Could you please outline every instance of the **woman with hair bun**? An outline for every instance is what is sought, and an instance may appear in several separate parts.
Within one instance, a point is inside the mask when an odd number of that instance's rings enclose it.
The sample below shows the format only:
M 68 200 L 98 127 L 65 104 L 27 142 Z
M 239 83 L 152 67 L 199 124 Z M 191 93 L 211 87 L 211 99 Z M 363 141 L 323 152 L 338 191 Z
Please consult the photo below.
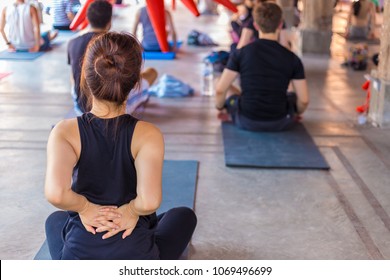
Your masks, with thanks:
M 126 101 L 130 90 L 139 85 L 142 62 L 142 52 L 140 44 L 132 35 L 124 33 L 108 32 L 95 36 L 89 44 L 82 65 L 81 86 L 82 94 L 86 96 L 92 106 L 90 111 L 75 119 L 63 120 L 56 125 L 50 134 L 47 150 L 47 168 L 45 184 L 45 195 L 49 202 L 64 211 L 57 211 L 50 215 L 46 222 L 46 234 L 50 253 L 53 259 L 178 259 L 189 243 L 196 225 L 196 216 L 192 210 L 184 207 L 174 208 L 158 216 L 154 213 L 159 208 L 162 197 L 162 172 L 164 153 L 163 135 L 154 125 L 137 119 L 126 113 Z

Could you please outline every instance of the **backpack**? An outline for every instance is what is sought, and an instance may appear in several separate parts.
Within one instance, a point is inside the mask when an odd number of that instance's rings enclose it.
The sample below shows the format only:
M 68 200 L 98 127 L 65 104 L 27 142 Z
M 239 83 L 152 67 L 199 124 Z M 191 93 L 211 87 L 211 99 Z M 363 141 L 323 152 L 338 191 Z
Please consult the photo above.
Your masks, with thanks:
M 213 65 L 213 70 L 216 72 L 222 72 L 223 70 L 226 66 L 229 58 L 230 53 L 225 51 L 213 51 L 204 59 L 207 60 Z
M 354 45 L 356 46 L 351 46 L 348 51 L 348 55 L 347 60 L 345 64 L 350 67 L 354 70 L 358 71 L 362 71 L 367 69 L 368 61 L 368 47 L 365 45 Z

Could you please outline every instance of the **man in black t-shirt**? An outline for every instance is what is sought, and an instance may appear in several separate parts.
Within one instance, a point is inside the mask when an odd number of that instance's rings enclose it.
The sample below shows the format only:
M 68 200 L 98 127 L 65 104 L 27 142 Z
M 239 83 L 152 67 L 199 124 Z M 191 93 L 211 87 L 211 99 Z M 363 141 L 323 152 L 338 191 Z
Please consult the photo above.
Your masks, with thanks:
M 97 34 L 108 31 L 111 27 L 112 13 L 112 5 L 107 1 L 96 1 L 91 3 L 87 11 L 87 16 L 90 26 L 90 31 L 71 40 L 68 45 L 68 62 L 71 66 L 72 71 L 71 78 L 73 84 L 72 89 L 72 95 L 74 103 L 75 114 L 80 115 L 86 111 L 88 111 L 86 101 L 80 93 L 80 82 L 82 62 L 87 46 L 91 39 Z
M 216 109 L 221 110 L 226 110 L 231 116 L 234 123 L 241 128 L 249 130 L 262 130 L 275 131 L 287 129 L 294 123 L 296 116 L 304 112 L 309 102 L 309 96 L 302 62 L 296 55 L 278 43 L 278 35 L 282 27 L 282 11 L 276 3 L 266 3 L 256 6 L 253 13 L 255 26 L 261 31 L 258 40 L 232 53 L 228 63 L 217 85 L 216 94 Z M 228 91 L 239 74 L 240 76 L 241 90 L 240 94 L 235 94 L 226 99 Z M 286 92 L 291 81 L 296 93 L 290 95 Z

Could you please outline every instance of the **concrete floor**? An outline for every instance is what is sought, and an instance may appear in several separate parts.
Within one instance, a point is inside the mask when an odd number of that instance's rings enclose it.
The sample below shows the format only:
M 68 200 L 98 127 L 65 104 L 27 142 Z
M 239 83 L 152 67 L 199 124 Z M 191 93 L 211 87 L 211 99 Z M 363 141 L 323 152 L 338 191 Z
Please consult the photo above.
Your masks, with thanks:
M 166 143 L 166 158 L 196 160 L 200 162 L 195 211 L 198 217 L 198 225 L 192 240 L 190 259 L 390 259 L 390 130 L 357 125 L 356 106 L 364 103 L 365 93 L 360 89 L 365 72 L 355 72 L 341 66 L 343 51 L 348 47 L 343 39 L 334 37 L 331 57 L 308 55 L 303 57 L 311 95 L 311 103 L 302 120 L 331 167 L 331 171 L 275 170 L 225 167 L 220 123 L 216 116 L 212 98 L 199 96 L 202 60 L 212 49 L 183 46 L 175 61 L 146 61 L 144 65 L 156 67 L 160 74 L 171 74 L 192 85 L 197 92 L 192 98 L 171 99 L 152 98 L 143 115 L 144 119 L 154 123 L 163 131 Z M 46 202 L 43 193 L 43 183 L 45 172 L 45 145 L 52 125 L 62 119 L 72 106 L 69 90 L 70 67 L 66 63 L 66 43 L 34 61 L 0 61 L 0 71 L 13 73 L 0 81 L 0 200 L 1 210 L 0 237 L 0 259 L 32 259 L 45 239 L 44 221 L 54 208 Z M 195 18 L 179 4 L 174 16 L 179 35 L 184 41 L 191 28 L 206 32 L 221 45 L 218 49 L 226 49 L 229 43 L 226 15 Z M 123 9 L 116 9 L 113 30 L 131 30 L 134 6 Z M 343 24 L 345 12 L 335 15 L 335 24 Z M 370 53 L 378 51 L 378 46 L 370 46 Z M 69 39 L 62 34 L 63 41 Z

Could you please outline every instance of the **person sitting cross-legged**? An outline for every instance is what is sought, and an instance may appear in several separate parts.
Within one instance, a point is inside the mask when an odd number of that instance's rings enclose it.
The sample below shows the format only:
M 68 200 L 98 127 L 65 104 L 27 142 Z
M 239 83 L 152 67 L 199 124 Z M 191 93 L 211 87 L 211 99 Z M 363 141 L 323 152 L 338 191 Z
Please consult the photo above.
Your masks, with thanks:
M 217 84 L 216 91 L 216 108 L 222 112 L 227 111 L 235 125 L 243 129 L 258 131 L 276 131 L 288 129 L 295 123 L 297 116 L 303 113 L 309 104 L 309 95 L 302 62 L 295 54 L 278 43 L 278 35 L 282 27 L 282 10 L 276 3 L 266 2 L 255 7 L 253 14 L 255 25 L 261 31 L 259 37 L 255 42 L 233 52 Z M 240 75 L 241 91 L 228 96 L 229 89 L 231 89 L 234 81 Z M 290 81 L 296 93 L 287 92 Z
M 80 84 L 82 61 L 88 44 L 95 36 L 108 31 L 111 27 L 113 9 L 111 4 L 107 1 L 96 1 L 91 3 L 87 10 L 87 18 L 91 28 L 85 33 L 69 41 L 68 48 L 68 62 L 71 66 L 72 72 L 71 77 L 72 85 L 72 96 L 76 115 L 79 115 L 90 110 L 90 106 L 81 93 Z M 133 89 L 129 96 L 127 111 L 130 114 L 134 112 L 141 103 L 144 103 L 148 100 L 149 96 L 146 92 L 150 85 L 152 85 L 157 78 L 158 74 L 154 68 L 146 68 L 141 74 L 141 80 L 138 88 Z
M 47 51 L 51 49 L 51 41 L 55 39 L 58 34 L 58 30 L 44 32 L 41 34 L 39 13 L 36 7 L 23 0 L 15 0 L 13 4 L 9 4 L 3 8 L 0 19 L 0 32 L 7 46 L 9 51 L 27 51 L 32 52 Z M 8 35 L 6 32 L 5 27 L 8 26 Z

